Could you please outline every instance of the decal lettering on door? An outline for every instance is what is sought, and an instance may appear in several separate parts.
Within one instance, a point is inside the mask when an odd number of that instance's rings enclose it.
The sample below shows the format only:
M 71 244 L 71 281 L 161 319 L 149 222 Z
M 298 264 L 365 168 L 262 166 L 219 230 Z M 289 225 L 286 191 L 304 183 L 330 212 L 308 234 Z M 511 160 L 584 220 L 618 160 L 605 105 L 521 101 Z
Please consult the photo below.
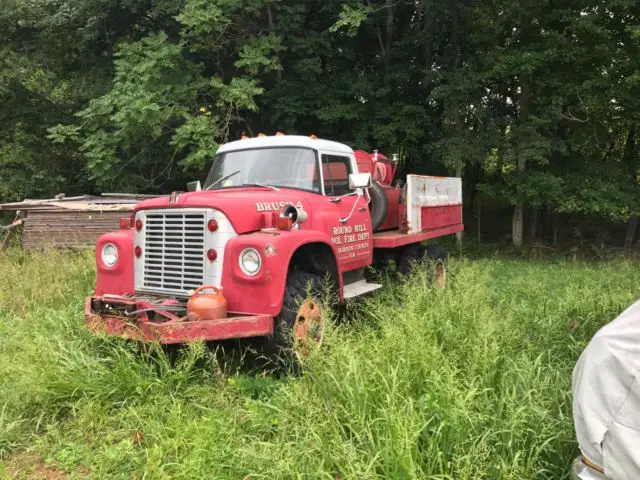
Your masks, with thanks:
M 332 242 L 335 246 L 340 259 L 345 259 L 354 258 L 359 255 L 366 255 L 370 245 L 369 244 L 370 235 L 365 224 L 358 224 L 353 226 L 348 225 L 334 226 L 332 229 Z

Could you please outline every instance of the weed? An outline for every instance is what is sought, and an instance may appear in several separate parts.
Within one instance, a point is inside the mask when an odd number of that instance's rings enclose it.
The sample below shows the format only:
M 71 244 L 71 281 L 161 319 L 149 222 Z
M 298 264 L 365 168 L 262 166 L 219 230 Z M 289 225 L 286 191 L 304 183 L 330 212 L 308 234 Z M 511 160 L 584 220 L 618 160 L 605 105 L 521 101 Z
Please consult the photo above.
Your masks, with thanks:
M 603 263 L 556 259 L 548 262 L 508 259 L 498 256 L 452 259 L 447 291 L 434 290 L 419 270 L 404 282 L 384 277 L 384 293 L 350 306 L 342 323 L 328 325 L 322 349 L 305 360 L 301 376 L 281 379 L 242 367 L 198 343 L 182 350 L 174 366 L 161 349 L 144 353 L 133 343 L 93 336 L 83 328 L 83 299 L 91 291 L 94 273 L 91 255 L 50 252 L 35 254 L 11 251 L 0 258 L 0 460 L 13 472 L 22 458 L 36 458 L 54 472 L 99 478 L 307 478 L 546 479 L 564 478 L 577 451 L 571 417 L 570 377 L 574 363 L 591 336 L 639 296 L 640 272 L 631 262 L 619 260 Z

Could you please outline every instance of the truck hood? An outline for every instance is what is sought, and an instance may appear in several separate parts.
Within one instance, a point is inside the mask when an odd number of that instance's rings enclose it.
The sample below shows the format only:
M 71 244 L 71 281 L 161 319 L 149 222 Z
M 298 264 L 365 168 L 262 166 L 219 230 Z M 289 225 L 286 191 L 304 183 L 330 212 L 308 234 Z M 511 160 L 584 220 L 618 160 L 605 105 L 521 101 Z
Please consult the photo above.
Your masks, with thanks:
M 301 207 L 311 215 L 311 204 L 309 197 L 315 194 L 294 189 L 281 188 L 277 191 L 266 187 L 249 187 L 245 188 L 230 188 L 208 191 L 177 193 L 169 196 L 150 199 L 138 203 L 135 208 L 136 212 L 140 210 L 176 208 L 214 208 L 224 213 L 229 219 L 238 234 L 247 233 L 259 230 L 263 227 L 262 214 L 266 212 L 280 211 L 282 207 L 290 203 Z

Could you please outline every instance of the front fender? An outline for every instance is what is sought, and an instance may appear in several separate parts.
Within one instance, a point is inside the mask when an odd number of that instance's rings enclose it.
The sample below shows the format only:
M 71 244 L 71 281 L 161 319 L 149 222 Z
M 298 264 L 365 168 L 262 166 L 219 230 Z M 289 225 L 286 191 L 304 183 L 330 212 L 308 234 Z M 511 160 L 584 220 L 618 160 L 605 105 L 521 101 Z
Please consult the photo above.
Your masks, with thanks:
M 119 295 L 134 294 L 134 277 L 133 264 L 134 260 L 133 249 L 133 229 L 127 229 L 107 233 L 99 237 L 96 247 L 96 265 L 97 269 L 96 286 L 96 295 L 102 295 L 106 294 Z M 118 248 L 118 260 L 114 267 L 109 268 L 102 262 L 101 255 L 102 247 L 108 243 L 112 243 Z
M 238 313 L 263 313 L 277 316 L 282 308 L 284 292 L 286 285 L 288 269 L 293 255 L 297 249 L 306 244 L 313 243 L 321 243 L 329 246 L 336 260 L 336 252 L 329 236 L 321 232 L 313 231 L 293 230 L 291 231 L 279 231 L 273 234 L 262 232 L 239 236 L 232 239 L 226 244 L 222 282 L 225 296 L 228 302 L 229 310 Z M 255 248 L 260 254 L 262 258 L 262 266 L 257 275 L 250 277 L 243 273 L 239 265 L 240 252 L 249 247 Z M 342 277 L 338 275 L 340 291 L 342 291 Z

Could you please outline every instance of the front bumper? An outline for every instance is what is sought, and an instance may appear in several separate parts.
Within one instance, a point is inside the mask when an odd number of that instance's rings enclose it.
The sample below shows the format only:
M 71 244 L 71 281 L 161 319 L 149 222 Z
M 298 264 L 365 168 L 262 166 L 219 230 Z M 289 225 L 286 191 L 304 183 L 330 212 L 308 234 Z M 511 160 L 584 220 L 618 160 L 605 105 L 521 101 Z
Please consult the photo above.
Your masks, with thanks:
M 605 475 L 590 467 L 584 462 L 582 457 L 578 457 L 573 463 L 570 475 L 570 480 L 609 480 Z
M 231 313 L 225 318 L 213 320 L 197 321 L 184 320 L 179 318 L 163 321 L 151 321 L 149 316 L 142 306 L 140 301 L 134 297 L 94 296 L 86 298 L 85 315 L 87 327 L 91 332 L 140 341 L 156 341 L 162 344 L 176 344 L 194 341 L 209 341 L 266 336 L 273 335 L 274 331 L 273 316 L 265 314 L 241 314 Z M 134 316 L 124 314 L 128 311 L 141 311 Z M 102 308 L 108 304 L 108 309 Z M 122 312 L 123 314 L 117 314 L 113 312 Z

